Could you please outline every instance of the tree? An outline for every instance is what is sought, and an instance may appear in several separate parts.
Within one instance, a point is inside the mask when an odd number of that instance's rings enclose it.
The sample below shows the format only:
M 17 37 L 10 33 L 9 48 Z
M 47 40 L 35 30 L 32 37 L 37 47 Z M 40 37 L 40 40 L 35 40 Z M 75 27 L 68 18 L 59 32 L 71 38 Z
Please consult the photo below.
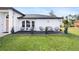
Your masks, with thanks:
M 64 17 L 68 20 L 68 16 Z
M 74 27 L 74 22 L 77 18 L 77 15 L 68 14 L 70 15 L 66 16 L 66 20 L 68 20 L 70 27 Z
M 49 13 L 51 15 L 49 16 L 55 17 L 56 17 L 56 16 L 53 11 L 52 9 Z
M 63 21 L 64 25 L 64 33 L 67 34 L 68 34 L 68 27 L 69 23 L 68 20 L 65 20 Z
M 77 17 L 77 20 L 79 20 L 79 14 Z

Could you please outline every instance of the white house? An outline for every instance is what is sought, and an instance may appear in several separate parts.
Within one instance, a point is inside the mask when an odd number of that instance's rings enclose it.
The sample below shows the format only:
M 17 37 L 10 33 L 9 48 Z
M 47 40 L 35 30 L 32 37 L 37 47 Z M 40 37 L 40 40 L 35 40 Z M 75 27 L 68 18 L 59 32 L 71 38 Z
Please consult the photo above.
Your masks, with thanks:
M 0 33 L 11 33 L 12 27 L 14 30 L 14 32 L 21 31 L 30 31 L 33 27 L 34 29 L 34 31 L 45 31 L 45 29 L 47 26 L 49 30 L 53 30 L 54 31 L 58 29 L 60 29 L 60 25 L 62 24 L 62 19 L 64 18 L 60 17 L 55 17 L 48 15 L 33 14 L 26 14 L 26 15 L 11 7 L 0 7 Z

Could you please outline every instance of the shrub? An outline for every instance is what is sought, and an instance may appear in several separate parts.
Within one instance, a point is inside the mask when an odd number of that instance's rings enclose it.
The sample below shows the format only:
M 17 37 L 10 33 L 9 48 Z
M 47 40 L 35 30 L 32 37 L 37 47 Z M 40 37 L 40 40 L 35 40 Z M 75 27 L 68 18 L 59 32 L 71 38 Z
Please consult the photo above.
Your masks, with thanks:
M 46 27 L 45 30 L 45 34 L 49 33 L 48 32 L 48 27 Z
M 12 34 L 16 33 L 14 31 L 14 26 L 11 31 Z
M 43 32 L 44 28 L 40 26 L 39 28 L 41 32 L 42 30 Z
M 50 26 L 46 27 L 48 28 L 48 31 L 53 31 L 53 28 Z
M 31 30 L 31 34 L 35 33 L 34 32 L 34 27 L 32 27 Z
M 59 31 L 60 30 L 58 26 L 57 28 L 56 26 L 55 31 Z

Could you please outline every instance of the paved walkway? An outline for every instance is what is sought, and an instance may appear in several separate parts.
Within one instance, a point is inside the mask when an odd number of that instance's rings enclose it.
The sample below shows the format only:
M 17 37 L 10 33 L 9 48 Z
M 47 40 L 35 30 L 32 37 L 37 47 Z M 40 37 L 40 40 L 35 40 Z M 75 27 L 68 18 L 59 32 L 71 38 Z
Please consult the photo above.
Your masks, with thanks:
M 9 34 L 10 33 L 0 33 L 0 37 L 2 37 Z

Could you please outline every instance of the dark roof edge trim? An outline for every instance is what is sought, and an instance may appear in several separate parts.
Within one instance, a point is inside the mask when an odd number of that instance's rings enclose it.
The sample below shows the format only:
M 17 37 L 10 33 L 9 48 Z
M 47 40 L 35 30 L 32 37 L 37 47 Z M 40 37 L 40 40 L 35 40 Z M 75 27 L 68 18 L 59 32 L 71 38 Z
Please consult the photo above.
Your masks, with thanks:
M 51 18 L 26 18 L 18 17 L 18 19 L 63 19 L 63 17 L 59 17 Z
M 24 16 L 26 15 L 24 14 L 12 7 L 13 10 L 18 13 Z

